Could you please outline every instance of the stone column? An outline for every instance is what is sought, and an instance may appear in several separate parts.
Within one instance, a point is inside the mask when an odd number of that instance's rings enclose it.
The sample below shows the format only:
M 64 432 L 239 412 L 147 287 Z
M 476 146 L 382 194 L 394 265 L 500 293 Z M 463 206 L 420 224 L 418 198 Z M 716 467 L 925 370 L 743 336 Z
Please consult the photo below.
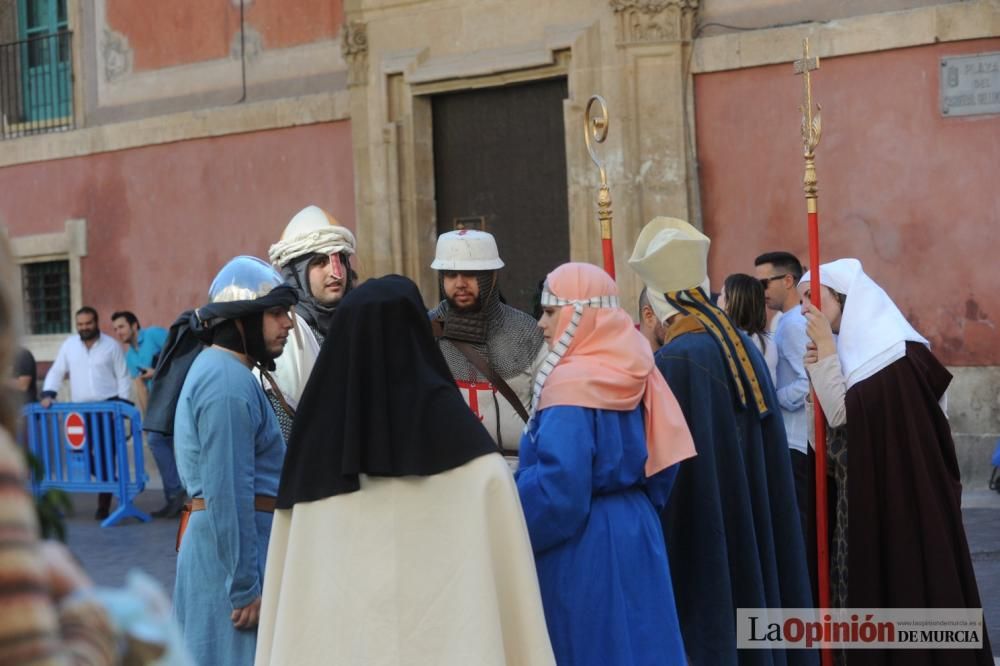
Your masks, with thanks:
M 571 231 L 573 258 L 601 264 L 597 214 L 597 170 L 586 155 L 581 134 L 583 107 L 590 94 L 600 93 L 608 100 L 611 122 L 607 142 L 599 148 L 606 162 L 614 216 L 613 231 L 618 285 L 624 308 L 637 315 L 637 302 L 642 283 L 626 265 L 641 227 L 655 216 L 666 215 L 682 218 L 701 228 L 694 150 L 693 105 L 689 65 L 699 0 L 609 0 L 610 12 L 601 22 L 600 48 L 592 31 L 584 34 L 574 46 L 575 71 L 571 69 L 572 117 L 567 116 L 567 126 L 573 125 L 573 135 L 567 137 L 568 164 L 585 167 L 580 171 L 570 168 L 571 228 L 585 231 Z M 586 219 L 572 219 L 582 213 Z
M 643 224 L 657 215 L 670 215 L 687 220 L 701 228 L 694 156 L 694 140 L 690 67 L 693 32 L 700 0 L 609 0 L 615 15 L 617 47 L 624 53 L 624 75 L 629 83 L 628 117 L 631 122 L 626 140 L 626 166 L 638 197 L 637 206 Z
M 341 38 L 341 50 L 348 67 L 348 86 L 350 93 L 350 110 L 352 137 L 352 154 L 355 176 L 355 191 L 356 213 L 355 229 L 358 244 L 359 276 L 362 280 L 382 273 L 376 257 L 375 239 L 377 235 L 377 228 L 373 221 L 378 195 L 372 175 L 379 166 L 377 162 L 377 150 L 380 140 L 379 134 L 371 131 L 368 115 L 369 102 L 368 41 L 366 23 L 351 18 L 349 12 L 344 23 Z

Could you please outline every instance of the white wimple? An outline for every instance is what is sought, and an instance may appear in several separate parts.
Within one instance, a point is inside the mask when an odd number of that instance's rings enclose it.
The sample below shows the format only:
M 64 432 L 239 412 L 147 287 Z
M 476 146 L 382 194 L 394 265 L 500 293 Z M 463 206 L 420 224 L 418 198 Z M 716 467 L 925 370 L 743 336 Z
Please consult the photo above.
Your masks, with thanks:
M 544 360 L 535 379 L 531 405 L 531 417 L 525 429 L 526 433 L 534 417 L 544 384 L 549 375 L 562 358 L 572 341 L 586 307 L 605 308 L 620 308 L 619 296 L 615 295 L 598 296 L 580 300 L 563 299 L 551 293 L 546 286 L 543 290 L 541 297 L 541 306 L 546 307 L 561 307 L 572 306 L 574 310 L 570 321 L 566 329 Z

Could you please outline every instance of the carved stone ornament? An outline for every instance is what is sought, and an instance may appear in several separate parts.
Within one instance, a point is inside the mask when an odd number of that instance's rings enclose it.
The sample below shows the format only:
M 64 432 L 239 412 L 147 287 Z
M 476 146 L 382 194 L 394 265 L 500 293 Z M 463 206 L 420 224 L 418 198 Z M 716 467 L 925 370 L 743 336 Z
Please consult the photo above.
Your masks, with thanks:
M 344 24 L 341 47 L 342 54 L 348 66 L 348 86 L 364 85 L 367 80 L 367 66 L 368 46 L 366 24 L 359 21 L 351 21 Z
M 105 80 L 111 83 L 131 73 L 133 65 L 133 52 L 129 45 L 127 37 L 106 27 L 104 29 L 101 49 L 103 59 Z
M 616 16 L 618 25 L 618 43 L 625 44 L 652 43 L 674 41 L 688 41 L 692 39 L 695 18 L 700 4 L 700 0 L 610 0 L 610 5 Z

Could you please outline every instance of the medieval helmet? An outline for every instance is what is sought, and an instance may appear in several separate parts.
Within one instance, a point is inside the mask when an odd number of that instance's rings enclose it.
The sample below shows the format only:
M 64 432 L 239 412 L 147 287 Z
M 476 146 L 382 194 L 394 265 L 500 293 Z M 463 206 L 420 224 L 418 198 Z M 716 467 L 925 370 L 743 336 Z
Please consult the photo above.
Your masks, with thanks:
M 261 259 L 249 256 L 238 256 L 228 262 L 219 272 L 209 288 L 209 303 L 195 312 L 199 325 L 195 335 L 204 342 L 218 345 L 246 354 L 257 363 L 272 369 L 275 354 L 269 351 L 265 342 L 261 319 L 263 313 L 277 307 L 287 310 L 298 301 L 297 292 L 289 285 L 285 284 L 275 269 Z
M 222 268 L 213 281 L 209 289 L 209 303 L 224 303 L 240 301 L 252 301 L 267 295 L 273 289 L 283 283 L 281 276 L 270 265 L 258 258 L 244 255 L 235 257 Z
M 491 271 L 501 269 L 505 263 L 500 259 L 495 238 L 490 234 L 483 231 L 464 229 L 440 234 L 437 243 L 435 257 L 431 269 L 446 271 Z
M 275 267 L 281 268 L 297 257 L 313 254 L 355 254 L 356 242 L 353 232 L 339 224 L 337 220 L 318 206 L 310 205 L 298 212 L 287 225 L 278 243 L 272 245 L 269 251 L 269 258 Z

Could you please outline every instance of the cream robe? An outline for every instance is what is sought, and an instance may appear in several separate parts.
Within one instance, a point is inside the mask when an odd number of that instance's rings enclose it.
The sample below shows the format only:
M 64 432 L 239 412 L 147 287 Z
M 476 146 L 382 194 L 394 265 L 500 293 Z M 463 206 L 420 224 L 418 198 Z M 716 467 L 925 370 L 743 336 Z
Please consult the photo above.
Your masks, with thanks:
M 486 455 L 435 476 L 390 478 L 361 476 L 361 490 L 275 512 L 266 572 L 256 658 L 257 666 L 311 665 L 404 666 L 554 666 L 529 539 L 514 480 L 500 455 Z

